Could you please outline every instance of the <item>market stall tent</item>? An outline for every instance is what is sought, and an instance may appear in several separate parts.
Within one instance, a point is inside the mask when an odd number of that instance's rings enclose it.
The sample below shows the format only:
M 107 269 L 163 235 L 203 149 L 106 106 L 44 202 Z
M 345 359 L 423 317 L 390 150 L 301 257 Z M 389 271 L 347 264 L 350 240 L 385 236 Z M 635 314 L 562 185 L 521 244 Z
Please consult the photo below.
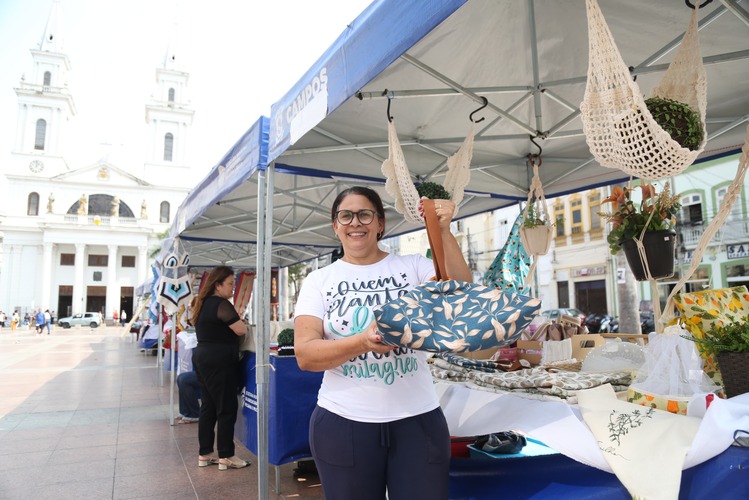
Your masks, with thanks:
M 270 120 L 259 119 L 251 148 L 267 149 L 267 157 L 243 156 L 241 146 L 221 160 L 181 208 L 171 234 L 193 240 L 193 263 L 257 265 L 259 290 L 268 290 L 262 276 L 271 266 L 291 264 L 337 248 L 330 225 L 329 207 L 337 192 L 350 185 L 366 184 L 378 190 L 386 200 L 387 238 L 419 228 L 403 221 L 385 194 L 381 164 L 387 156 L 388 109 L 395 122 L 408 166 L 415 179 L 440 181 L 445 175 L 446 158 L 456 151 L 472 126 L 476 127 L 470 182 L 458 216 L 463 217 L 525 201 L 532 176 L 527 155 L 540 152 L 531 139 L 542 147 L 543 166 L 538 171 L 548 198 L 629 179 L 622 171 L 602 167 L 592 158 L 582 131 L 579 107 L 585 89 L 588 47 L 585 0 L 559 2 L 552 0 L 453 0 L 432 1 L 376 0 L 347 27 L 336 41 L 272 108 Z M 749 117 L 749 48 L 749 17 L 744 0 L 721 0 L 706 5 L 700 12 L 700 43 L 707 76 L 707 145 L 697 162 L 740 151 Z M 681 0 L 600 1 L 600 6 L 622 55 L 645 95 L 666 68 L 687 26 L 691 11 Z M 489 105 L 473 115 L 484 120 L 474 124 L 468 118 L 482 104 L 485 96 Z

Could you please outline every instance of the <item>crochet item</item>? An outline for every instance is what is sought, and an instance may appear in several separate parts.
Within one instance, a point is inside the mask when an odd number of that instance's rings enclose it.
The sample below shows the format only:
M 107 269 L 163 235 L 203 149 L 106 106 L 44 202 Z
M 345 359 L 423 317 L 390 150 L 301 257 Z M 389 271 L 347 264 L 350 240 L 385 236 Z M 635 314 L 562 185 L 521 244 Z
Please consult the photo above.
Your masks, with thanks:
M 596 0 L 586 0 L 589 37 L 589 62 L 585 94 L 580 109 L 586 140 L 594 157 L 602 166 L 619 169 L 631 175 L 647 179 L 663 179 L 680 173 L 693 163 L 705 146 L 706 77 L 699 46 L 697 25 L 698 9 L 694 9 L 689 26 L 671 64 L 658 85 L 652 92 L 653 96 L 670 99 L 686 104 L 698 113 L 703 134 L 702 142 L 695 151 L 682 147 L 658 124 L 648 110 L 643 96 L 618 50 Z
M 388 123 L 389 156 L 382 164 L 382 172 L 386 179 L 385 187 L 387 192 L 394 200 L 396 210 L 403 215 L 407 222 L 419 224 L 425 223 L 417 210 L 420 197 L 407 166 L 403 152 L 398 138 L 394 119 Z M 444 187 L 450 193 L 451 199 L 456 205 L 455 215 L 457 215 L 458 207 L 464 196 L 464 189 L 470 178 L 470 163 L 472 158 L 474 133 L 472 125 L 464 142 L 457 152 L 447 160 L 448 171 L 445 177 Z

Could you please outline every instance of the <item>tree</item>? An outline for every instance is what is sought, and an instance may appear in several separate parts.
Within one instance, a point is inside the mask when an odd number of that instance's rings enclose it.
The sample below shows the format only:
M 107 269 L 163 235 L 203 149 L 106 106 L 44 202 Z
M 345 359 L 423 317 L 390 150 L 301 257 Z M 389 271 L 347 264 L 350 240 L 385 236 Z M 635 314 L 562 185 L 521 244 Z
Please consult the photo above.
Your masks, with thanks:
M 288 279 L 291 295 L 292 293 L 292 303 L 295 304 L 297 300 L 303 279 L 306 277 L 310 270 L 307 265 L 303 263 L 295 264 L 288 267 Z

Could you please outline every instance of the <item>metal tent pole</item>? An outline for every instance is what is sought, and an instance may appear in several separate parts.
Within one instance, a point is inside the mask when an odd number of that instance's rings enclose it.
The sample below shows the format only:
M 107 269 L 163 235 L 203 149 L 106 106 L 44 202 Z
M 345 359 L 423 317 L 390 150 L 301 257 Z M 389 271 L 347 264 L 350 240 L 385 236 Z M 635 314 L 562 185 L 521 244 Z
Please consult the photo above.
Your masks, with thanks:
M 258 177 L 257 237 L 256 274 L 256 306 L 255 310 L 256 324 L 256 365 L 255 369 L 257 398 L 257 433 L 258 485 L 258 499 L 265 500 L 269 499 L 268 484 L 268 411 L 267 378 L 266 374 L 268 358 L 265 327 L 264 299 L 266 275 L 264 253 L 265 255 L 265 247 L 266 187 L 266 174 L 265 170 L 260 170 Z

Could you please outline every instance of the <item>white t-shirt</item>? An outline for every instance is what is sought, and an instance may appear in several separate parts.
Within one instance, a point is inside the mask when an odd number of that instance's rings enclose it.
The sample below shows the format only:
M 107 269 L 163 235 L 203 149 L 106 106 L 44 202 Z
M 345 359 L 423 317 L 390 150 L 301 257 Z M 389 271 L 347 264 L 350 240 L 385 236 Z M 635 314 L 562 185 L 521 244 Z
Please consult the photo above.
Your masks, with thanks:
M 426 353 L 403 348 L 381 355 L 370 352 L 352 359 L 335 368 L 325 372 L 318 396 L 318 405 L 342 417 L 361 422 L 388 422 L 428 412 L 438 407 L 439 403 L 426 361 Z M 379 262 L 371 265 L 354 265 L 341 260 L 309 274 L 304 280 L 295 308 L 295 317 L 307 315 L 323 319 L 325 340 L 334 340 L 361 332 L 374 321 L 373 309 L 400 296 L 434 276 L 433 262 L 419 255 L 398 256 L 390 254 Z

